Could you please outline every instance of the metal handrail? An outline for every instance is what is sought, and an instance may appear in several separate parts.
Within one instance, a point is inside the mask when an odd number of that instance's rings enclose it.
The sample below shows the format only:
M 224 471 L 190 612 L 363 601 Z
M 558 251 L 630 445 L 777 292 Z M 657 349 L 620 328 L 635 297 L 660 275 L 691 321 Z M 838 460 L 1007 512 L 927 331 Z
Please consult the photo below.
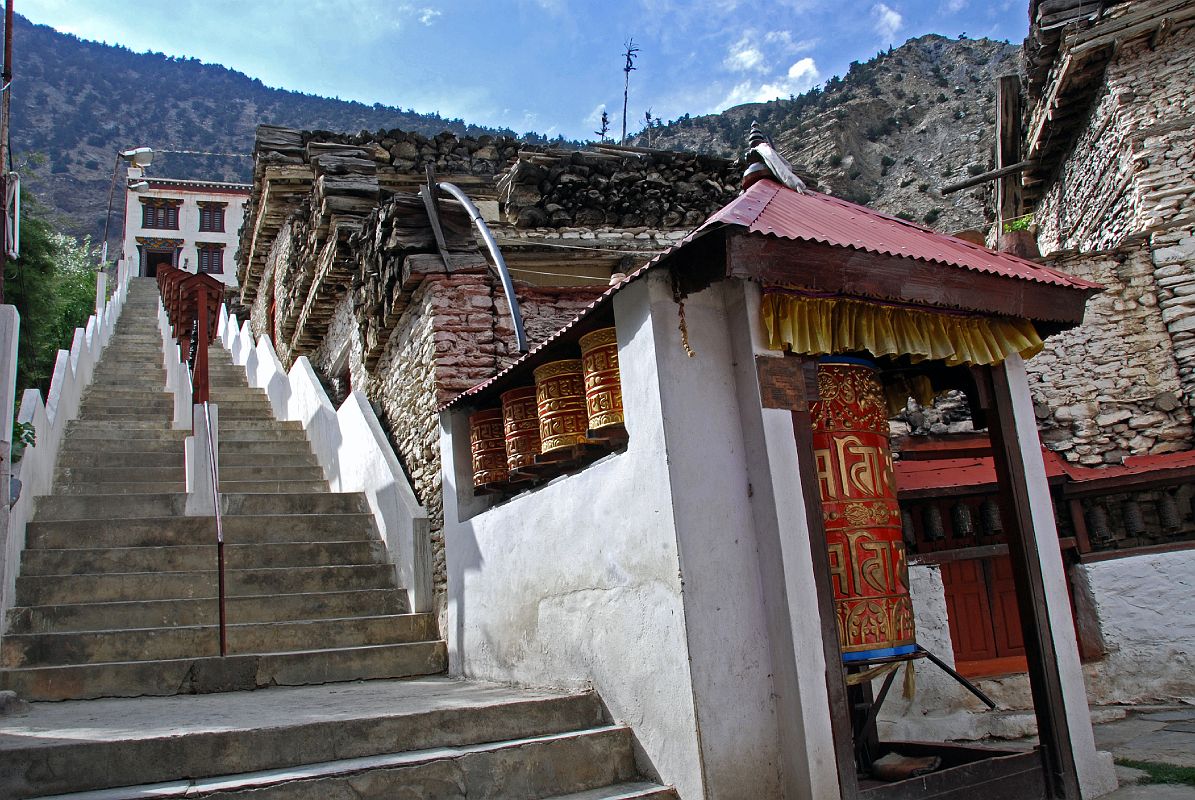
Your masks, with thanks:
M 208 457 L 213 494 L 213 512 L 216 526 L 217 544 L 219 641 L 221 658 L 227 655 L 226 604 L 225 558 L 225 543 L 222 524 L 218 468 L 209 404 L 206 399 L 202 404 L 206 429 Z

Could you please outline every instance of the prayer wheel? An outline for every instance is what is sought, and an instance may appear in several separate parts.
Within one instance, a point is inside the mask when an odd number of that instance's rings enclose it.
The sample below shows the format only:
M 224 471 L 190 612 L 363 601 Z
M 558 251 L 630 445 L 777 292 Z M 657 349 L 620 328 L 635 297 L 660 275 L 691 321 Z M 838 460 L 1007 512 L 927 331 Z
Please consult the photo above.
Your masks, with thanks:
M 811 404 L 814 454 L 823 509 L 836 613 L 844 662 L 863 662 L 909 655 L 916 650 L 905 546 L 893 477 L 886 404 L 875 366 L 864 359 L 837 357 L 824 359 L 818 366 L 818 402 Z
M 580 338 L 584 378 L 586 403 L 589 430 L 595 432 L 612 429 L 621 429 L 624 419 L 620 380 L 616 328 L 610 327 L 592 332 Z
M 502 411 L 499 407 L 476 412 L 469 417 L 473 480 L 474 488 L 482 488 L 506 482 L 508 478 L 507 461 Z
M 541 447 L 541 454 L 547 455 L 585 443 L 588 424 L 586 409 L 582 363 L 578 358 L 547 363 L 535 369 L 534 375 Z
M 507 465 L 511 471 L 529 468 L 534 465 L 535 456 L 539 454 L 541 446 L 535 386 L 531 385 L 509 390 L 501 395 Z

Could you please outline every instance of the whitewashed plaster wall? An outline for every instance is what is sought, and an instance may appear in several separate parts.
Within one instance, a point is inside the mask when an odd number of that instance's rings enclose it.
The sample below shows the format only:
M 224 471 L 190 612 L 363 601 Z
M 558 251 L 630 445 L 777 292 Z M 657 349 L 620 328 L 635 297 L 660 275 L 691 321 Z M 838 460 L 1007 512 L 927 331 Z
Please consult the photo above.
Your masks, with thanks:
M 653 382 L 655 341 L 646 303 L 647 283 L 624 290 L 619 329 L 624 405 L 630 438 L 627 450 L 463 521 L 457 503 L 462 494 L 470 494 L 467 423 L 443 446 L 450 670 L 454 674 L 526 685 L 594 688 L 616 720 L 630 725 L 650 764 L 685 797 L 704 798 L 685 631 L 679 564 L 657 386 Z
M 1088 700 L 1094 705 L 1177 701 L 1195 696 L 1195 616 L 1183 612 L 1195 592 L 1195 549 L 1175 552 L 1111 559 L 1073 567 L 1085 574 L 1094 603 L 1106 652 L 1103 658 L 1083 664 Z M 1037 727 L 1031 713 L 1033 705 L 1027 674 L 1021 673 L 976 680 L 977 685 L 997 703 L 999 711 L 1025 711 L 1021 714 L 992 713 L 944 673 L 923 661 L 917 667 L 915 697 L 908 701 L 895 686 L 879 717 L 881 735 L 888 738 L 977 740 L 985 737 L 1014 738 L 1033 733 Z M 935 565 L 912 565 L 909 572 L 919 642 L 949 663 L 954 662 L 940 569 Z
M 616 720 L 630 724 L 648 762 L 686 798 L 779 797 L 782 767 L 771 676 L 772 660 L 764 615 L 744 447 L 722 287 L 686 299 L 686 315 L 695 358 L 686 357 L 676 329 L 677 310 L 666 275 L 652 275 L 626 288 L 616 298 L 623 394 L 630 440 L 626 450 L 488 510 L 469 495 L 467 424 L 463 413 L 444 417 L 457 436 L 443 438 L 450 661 L 454 674 L 530 685 L 593 686 Z
M 1175 552 L 1127 557 L 1091 563 L 1084 566 L 1094 599 L 1106 650 L 1104 659 L 1085 665 L 1089 694 L 1095 703 L 1128 703 L 1155 700 L 1173 701 L 1177 699 L 1195 697 L 1195 615 L 1188 613 L 1195 590 L 1195 549 Z

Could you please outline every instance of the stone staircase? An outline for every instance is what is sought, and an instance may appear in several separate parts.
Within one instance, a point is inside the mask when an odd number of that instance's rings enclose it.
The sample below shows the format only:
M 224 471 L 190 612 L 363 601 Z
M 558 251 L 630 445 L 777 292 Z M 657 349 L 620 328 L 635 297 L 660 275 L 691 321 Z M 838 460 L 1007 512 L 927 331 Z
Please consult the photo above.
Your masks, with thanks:
M 0 798 L 68 796 L 79 800 L 130 797 L 377 798 L 675 798 L 671 789 L 638 780 L 628 728 L 608 723 L 594 694 L 533 692 L 435 677 L 446 670 L 446 649 L 432 615 L 410 613 L 362 494 L 331 493 L 300 425 L 274 419 L 263 391 L 248 387 L 243 373 L 218 346 L 211 350 L 212 401 L 219 406 L 219 459 L 227 565 L 228 658 L 219 657 L 214 520 L 184 516 L 183 432 L 171 429 L 172 398 L 165 392 L 154 282 L 134 278 L 126 306 L 62 447 L 52 495 L 38 499 L 17 581 L 17 602 L 0 645 L 0 686 L 34 702 L 25 716 L 0 718 Z

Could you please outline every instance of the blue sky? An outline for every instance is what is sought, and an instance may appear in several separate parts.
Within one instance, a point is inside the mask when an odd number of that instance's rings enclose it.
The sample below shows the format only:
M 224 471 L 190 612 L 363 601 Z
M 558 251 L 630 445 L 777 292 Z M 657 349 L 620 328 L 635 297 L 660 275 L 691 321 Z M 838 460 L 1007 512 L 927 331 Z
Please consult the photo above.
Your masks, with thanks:
M 1027 0 L 704 0 L 609 0 L 602 2 L 567 0 L 285 0 L 174 0 L 152 3 L 117 0 L 21 0 L 18 11 L 32 20 L 84 38 L 222 64 L 278 87 L 441 114 L 475 123 L 577 138 L 592 138 L 602 107 L 608 108 L 616 134 L 621 120 L 624 42 L 632 36 L 641 50 L 631 80 L 628 129 L 641 129 L 645 109 L 664 119 L 715 112 L 736 104 L 797 94 L 890 46 L 928 32 L 1021 41 L 1027 29 Z

